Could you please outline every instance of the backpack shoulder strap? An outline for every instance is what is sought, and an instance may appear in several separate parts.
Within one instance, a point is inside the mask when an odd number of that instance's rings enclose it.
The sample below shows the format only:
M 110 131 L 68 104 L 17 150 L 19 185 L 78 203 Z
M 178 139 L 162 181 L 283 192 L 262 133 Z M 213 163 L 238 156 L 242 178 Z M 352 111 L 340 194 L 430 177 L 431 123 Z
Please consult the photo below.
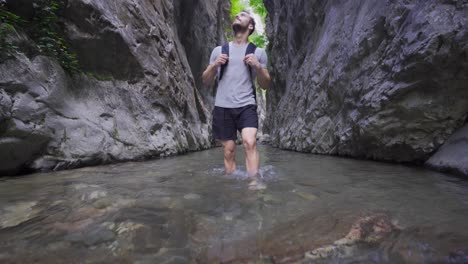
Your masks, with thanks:
M 249 54 L 254 54 L 256 49 L 257 48 L 255 44 L 251 43 L 249 43 L 246 50 L 246 55 Z
M 257 47 L 252 43 L 250 41 L 247 47 L 245 55 L 251 54 L 255 54 L 255 51 Z M 250 77 L 253 91 L 253 93 L 255 101 L 256 101 L 256 89 L 254 81 L 252 74 L 252 70 L 250 66 L 248 66 L 249 72 Z
M 229 43 L 226 43 L 222 45 L 221 52 L 223 54 L 227 54 L 229 57 Z M 220 70 L 219 76 L 219 80 L 221 80 L 226 66 L 227 66 L 228 62 L 227 62 L 223 65 L 221 65 Z

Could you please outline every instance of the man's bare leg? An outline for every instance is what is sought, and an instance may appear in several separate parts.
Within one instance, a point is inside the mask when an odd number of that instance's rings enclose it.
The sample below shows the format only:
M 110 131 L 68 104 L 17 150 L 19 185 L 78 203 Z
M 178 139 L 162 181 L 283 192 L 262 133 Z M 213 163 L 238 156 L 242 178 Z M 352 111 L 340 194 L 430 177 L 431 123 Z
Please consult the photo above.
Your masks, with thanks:
M 229 140 L 225 141 L 221 141 L 222 145 L 223 145 L 224 159 L 225 173 L 229 174 L 233 173 L 236 169 L 235 158 L 235 151 L 236 147 L 235 142 L 234 140 Z
M 256 139 L 257 128 L 253 128 L 247 127 L 249 128 L 244 128 L 241 133 L 242 137 L 243 145 L 246 157 L 246 165 L 248 176 L 251 177 L 255 176 L 257 174 L 259 167 L 259 155 L 257 150 Z

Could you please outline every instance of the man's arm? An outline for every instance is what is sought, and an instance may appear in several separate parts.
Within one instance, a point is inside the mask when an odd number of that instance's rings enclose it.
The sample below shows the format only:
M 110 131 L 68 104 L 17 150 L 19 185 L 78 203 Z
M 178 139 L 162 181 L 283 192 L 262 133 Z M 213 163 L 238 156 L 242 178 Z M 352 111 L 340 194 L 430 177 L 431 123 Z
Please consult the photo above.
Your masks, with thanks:
M 267 69 L 262 67 L 260 63 L 257 64 L 259 65 L 256 70 L 257 74 L 257 79 L 259 84 L 263 89 L 267 89 L 270 87 L 271 79 L 269 73 Z
M 215 75 L 216 76 L 218 68 L 222 65 L 224 65 L 228 60 L 228 55 L 224 54 L 220 54 L 217 58 L 214 63 L 210 64 L 203 73 L 202 76 L 203 84 L 206 86 L 210 85 L 214 79 Z

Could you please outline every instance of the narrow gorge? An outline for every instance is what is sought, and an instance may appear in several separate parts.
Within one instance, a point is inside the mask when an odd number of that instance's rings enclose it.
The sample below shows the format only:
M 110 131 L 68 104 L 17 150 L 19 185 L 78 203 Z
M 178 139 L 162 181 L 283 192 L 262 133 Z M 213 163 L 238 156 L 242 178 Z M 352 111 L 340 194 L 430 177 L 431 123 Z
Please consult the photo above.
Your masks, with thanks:
M 229 0 L 0 0 L 0 263 L 287 263 L 468 263 L 468 0 Z M 242 39 L 246 50 L 249 19 L 259 14 L 267 35 L 252 35 L 249 41 L 266 43 L 266 49 L 246 57 L 239 44 L 231 65 L 232 80 L 244 80 L 238 87 L 254 102 L 246 62 L 255 69 L 258 83 L 270 85 L 266 92 L 257 88 L 259 131 L 249 126 L 243 142 L 228 142 L 235 152 L 213 140 L 212 118 L 217 85 L 205 85 L 208 71 L 215 78 L 218 64 L 206 71 L 213 48 L 233 39 L 232 20 L 245 21 Z M 228 155 L 236 162 L 229 172 L 225 160 Z M 268 58 L 267 71 L 256 57 Z M 232 121 L 223 111 L 219 119 Z M 219 86 L 232 93 L 234 87 Z M 260 159 L 260 168 L 251 165 Z M 237 124 L 229 132 L 234 136 Z M 250 114 L 257 117 L 251 105 Z
M 212 148 L 210 113 L 214 103 L 215 87 L 202 87 L 201 75 L 213 47 L 225 42 L 229 25 L 229 1 L 125 1 L 117 5 L 111 1 L 60 1 L 58 26 L 76 56 L 82 73 L 68 74 L 57 60 L 38 51 L 28 31 L 19 26 L 6 37 L 20 48 L 13 57 L 2 61 L 0 84 L 1 99 L 0 170 L 4 175 L 36 171 L 58 170 L 119 161 L 139 160 Z M 467 1 L 357 1 L 299 1 L 289 2 L 266 0 L 270 64 L 274 85 L 267 94 L 265 133 L 269 134 L 273 146 L 302 152 L 337 155 L 365 159 L 422 164 L 467 176 L 466 134 L 463 129 L 468 111 L 467 67 Z M 33 20 L 39 10 L 29 0 L 6 1 L 5 7 L 27 20 Z

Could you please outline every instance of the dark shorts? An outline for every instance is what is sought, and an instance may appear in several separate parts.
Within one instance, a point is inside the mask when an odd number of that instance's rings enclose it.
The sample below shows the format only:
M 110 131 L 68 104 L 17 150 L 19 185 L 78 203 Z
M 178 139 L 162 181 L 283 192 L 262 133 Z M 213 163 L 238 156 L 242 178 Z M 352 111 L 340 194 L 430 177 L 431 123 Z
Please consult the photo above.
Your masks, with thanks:
M 241 132 L 242 129 L 247 127 L 258 128 L 258 122 L 257 105 L 248 105 L 243 107 L 235 108 L 225 108 L 216 106 L 212 112 L 213 120 L 212 124 L 213 136 L 216 140 L 237 140 L 237 131 Z

